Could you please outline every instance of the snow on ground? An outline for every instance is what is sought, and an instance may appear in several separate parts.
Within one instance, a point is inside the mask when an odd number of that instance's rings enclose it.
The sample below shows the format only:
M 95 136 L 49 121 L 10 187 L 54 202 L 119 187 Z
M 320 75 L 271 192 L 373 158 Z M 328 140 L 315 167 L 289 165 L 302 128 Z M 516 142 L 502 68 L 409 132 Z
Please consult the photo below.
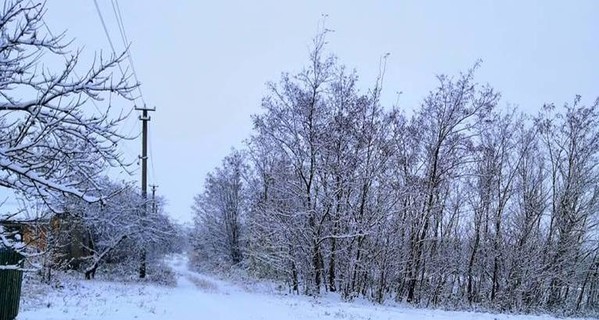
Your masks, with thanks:
M 548 316 L 519 316 L 404 308 L 376 305 L 368 303 L 346 303 L 330 297 L 315 299 L 308 297 L 251 291 L 232 284 L 190 271 L 185 257 L 177 256 L 172 259 L 171 266 L 177 276 L 177 286 L 172 288 L 150 284 L 130 283 L 126 284 L 102 281 L 77 281 L 60 290 L 51 291 L 32 306 L 29 302 L 16 320 L 87 319 L 175 319 L 179 320 L 196 319 L 258 319 L 269 320 L 300 319 L 304 320 L 317 319 L 398 319 L 428 319 L 443 320 L 447 319 L 518 320 L 541 320 L 554 319 Z

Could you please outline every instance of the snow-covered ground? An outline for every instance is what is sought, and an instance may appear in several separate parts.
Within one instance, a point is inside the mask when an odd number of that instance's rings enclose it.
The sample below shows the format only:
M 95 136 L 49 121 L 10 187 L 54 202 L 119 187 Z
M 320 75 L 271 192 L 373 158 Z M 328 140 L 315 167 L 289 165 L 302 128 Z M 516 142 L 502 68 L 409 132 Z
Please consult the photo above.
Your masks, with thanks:
M 193 272 L 188 269 L 185 257 L 179 256 L 172 259 L 171 265 L 177 276 L 177 287 L 167 287 L 150 284 L 125 284 L 101 281 L 78 281 L 60 290 L 52 291 L 38 300 L 33 307 L 30 302 L 18 316 L 18 320 L 65 319 L 173 319 L 181 320 L 194 319 L 260 319 L 269 320 L 300 319 L 304 320 L 317 319 L 429 319 L 442 320 L 446 319 L 521 320 L 537 320 L 554 319 L 548 316 L 522 316 L 415 309 L 376 305 L 364 302 L 345 303 L 332 297 L 314 299 L 308 297 L 270 293 L 265 290 L 252 290 Z

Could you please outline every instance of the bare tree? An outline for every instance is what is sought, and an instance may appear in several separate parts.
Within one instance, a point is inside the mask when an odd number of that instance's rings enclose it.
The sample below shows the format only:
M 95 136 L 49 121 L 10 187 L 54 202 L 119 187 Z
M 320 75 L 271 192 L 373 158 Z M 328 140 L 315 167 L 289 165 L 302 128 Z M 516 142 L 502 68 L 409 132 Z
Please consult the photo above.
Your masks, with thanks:
M 146 215 L 140 215 L 140 208 L 144 202 L 139 191 L 131 183 L 119 182 L 114 182 L 105 177 L 96 179 L 96 184 L 109 195 L 104 203 L 90 203 L 74 195 L 63 196 L 54 207 L 61 207 L 61 212 L 53 215 L 49 232 L 53 233 L 53 242 L 50 249 L 47 253 L 52 259 L 64 262 L 64 267 L 83 271 L 86 279 L 94 278 L 97 268 L 109 262 L 114 265 L 121 265 L 127 267 L 133 272 L 136 267 L 136 254 L 144 248 L 153 248 L 149 252 L 149 258 L 161 257 L 166 253 L 172 252 L 177 238 L 176 229 L 162 210 L 159 209 L 163 200 L 157 198 L 156 203 L 147 203 L 157 208 Z
M 551 217 L 545 246 L 552 251 L 546 251 L 545 271 L 550 279 L 548 287 L 547 305 L 551 308 L 573 299 L 576 294 L 581 271 L 578 267 L 591 252 L 586 252 L 585 244 L 589 239 L 585 236 L 594 223 L 590 223 L 599 208 L 599 193 L 597 187 L 599 180 L 599 172 L 597 168 L 597 159 L 599 147 L 599 112 L 599 99 L 590 106 L 582 106 L 578 95 L 572 105 L 565 105 L 563 114 L 557 114 L 551 117 L 554 107 L 546 106 L 547 115 L 539 120 L 546 147 L 547 156 L 551 166 Z
M 334 57 L 324 58 L 325 31 L 314 38 L 313 49 L 310 54 L 310 63 L 306 69 L 294 76 L 284 75 L 279 85 L 271 84 L 269 96 L 263 100 L 264 115 L 256 116 L 254 121 L 258 134 L 255 143 L 265 144 L 278 149 L 279 153 L 291 167 L 293 178 L 285 182 L 285 197 L 294 198 L 289 213 L 280 212 L 280 214 L 290 215 L 292 220 L 301 226 L 302 234 L 297 234 L 297 239 L 304 245 L 310 248 L 307 255 L 302 254 L 300 260 L 292 263 L 311 266 L 300 270 L 308 272 L 304 276 L 312 279 L 306 289 L 309 293 L 318 293 L 324 281 L 324 271 L 322 249 L 322 225 L 329 214 L 323 206 L 320 196 L 322 190 L 317 182 L 320 163 L 319 156 L 324 148 L 322 142 L 328 111 L 325 96 L 327 86 L 331 79 L 335 61 Z
M 443 216 L 443 193 L 451 182 L 460 174 L 460 170 L 468 160 L 468 150 L 472 144 L 469 137 L 470 131 L 477 121 L 481 121 L 491 112 L 498 100 L 500 95 L 487 86 L 479 88 L 473 81 L 475 68 L 466 73 L 462 75 L 456 80 L 443 76 L 439 77 L 439 87 L 426 98 L 420 111 L 413 121 L 413 125 L 422 131 L 421 140 L 423 144 L 421 163 L 423 169 L 421 189 L 424 197 L 421 207 L 414 220 L 415 224 L 411 232 L 411 247 L 407 277 L 406 300 L 410 302 L 419 301 L 416 292 L 418 284 L 422 284 L 426 272 L 424 266 L 425 253 L 426 246 L 433 250 L 438 238 Z
M 199 259 L 208 259 L 208 261 L 197 261 L 201 263 L 212 263 L 219 261 L 232 265 L 240 263 L 242 259 L 242 237 L 244 217 L 246 215 L 248 198 L 244 180 L 247 175 L 247 166 L 241 152 L 233 151 L 231 155 L 225 158 L 221 168 L 216 168 L 213 173 L 209 174 L 204 184 L 204 193 L 196 196 L 192 209 L 195 215 L 194 245 Z
M 111 111 L 110 103 L 105 110 L 92 108 L 92 101 L 103 101 L 106 97 L 132 99 L 132 91 L 136 85 L 129 82 L 127 74 L 114 76 L 113 71 L 125 55 L 104 57 L 100 54 L 95 56 L 94 62 L 86 69 L 78 69 L 82 51 L 69 49 L 69 43 L 64 40 L 64 33 L 57 36 L 45 33 L 43 29 L 44 5 L 22 0 L 4 2 L 0 10 L 0 186 L 13 190 L 28 198 L 37 198 L 49 204 L 57 195 L 66 194 L 74 195 L 92 203 L 104 197 L 102 193 L 91 195 L 90 191 L 98 189 L 93 178 L 107 166 L 126 166 L 117 144 L 126 137 L 119 132 L 119 126 L 129 113 Z

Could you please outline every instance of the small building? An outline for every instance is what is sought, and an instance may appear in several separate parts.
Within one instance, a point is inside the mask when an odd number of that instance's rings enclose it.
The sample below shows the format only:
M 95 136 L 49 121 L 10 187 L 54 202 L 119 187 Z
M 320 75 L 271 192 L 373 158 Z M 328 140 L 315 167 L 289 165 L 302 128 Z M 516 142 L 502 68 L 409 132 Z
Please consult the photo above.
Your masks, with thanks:
M 10 237 L 19 234 L 23 243 L 29 248 L 41 252 L 47 251 L 48 245 L 48 232 L 50 228 L 50 221 L 46 219 L 40 219 L 36 220 L 0 220 L 0 226 L 4 228 L 4 233 Z

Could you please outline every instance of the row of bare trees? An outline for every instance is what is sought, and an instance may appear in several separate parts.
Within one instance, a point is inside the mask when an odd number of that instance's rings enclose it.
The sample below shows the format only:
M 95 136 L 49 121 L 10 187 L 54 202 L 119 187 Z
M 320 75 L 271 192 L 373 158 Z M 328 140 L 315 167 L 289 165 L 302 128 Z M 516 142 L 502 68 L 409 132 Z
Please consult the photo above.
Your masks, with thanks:
M 201 263 L 240 264 L 257 275 L 286 281 L 294 292 L 314 295 L 326 291 L 337 291 L 346 299 L 362 296 L 380 302 L 390 298 L 422 306 L 479 307 L 526 312 L 537 311 L 599 312 L 599 180 L 599 102 L 584 106 L 579 99 L 562 107 L 545 106 L 537 116 L 526 116 L 515 110 L 499 110 L 500 95 L 490 87 L 477 84 L 474 79 L 475 68 L 456 77 L 438 76 L 438 85 L 410 116 L 396 108 L 386 109 L 380 104 L 381 79 L 365 94 L 357 89 L 357 75 L 324 54 L 324 35 L 316 37 L 307 67 L 297 75 L 284 74 L 279 83 L 271 83 L 262 104 L 264 112 L 254 117 L 255 130 L 243 152 L 235 151 L 206 180 L 204 193 L 196 198 L 195 252 Z
M 47 278 L 51 269 L 71 269 L 81 271 L 87 280 L 94 278 L 97 270 L 103 265 L 124 274 L 134 274 L 139 266 L 139 257 L 142 250 L 147 250 L 147 259 L 152 263 L 157 263 L 164 255 L 178 250 L 181 237 L 179 228 L 172 222 L 163 210 L 165 200 L 161 197 L 145 200 L 137 189 L 130 183 L 112 181 L 105 177 L 97 179 L 96 183 L 109 197 L 105 203 L 89 203 L 78 197 L 70 195 L 59 199 L 54 207 L 60 207 L 61 211 L 52 215 L 47 233 L 47 244 L 45 270 Z M 145 215 L 140 214 L 144 203 L 151 208 Z

